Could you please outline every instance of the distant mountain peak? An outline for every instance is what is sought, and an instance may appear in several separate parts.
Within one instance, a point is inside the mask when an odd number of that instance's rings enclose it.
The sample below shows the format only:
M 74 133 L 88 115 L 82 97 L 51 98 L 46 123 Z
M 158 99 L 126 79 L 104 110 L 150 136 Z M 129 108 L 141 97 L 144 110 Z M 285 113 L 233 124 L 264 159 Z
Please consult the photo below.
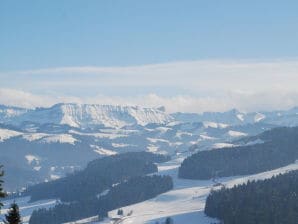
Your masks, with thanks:
M 108 127 L 120 127 L 134 125 L 141 125 L 143 126 L 151 123 L 164 124 L 172 121 L 173 119 L 170 115 L 166 114 L 162 109 L 148 108 L 137 106 L 104 105 L 92 104 L 61 103 L 59 103 L 47 108 L 37 108 L 33 110 L 27 110 L 22 113 L 18 114 L 8 122 L 22 124 L 20 123 L 28 121 L 41 124 L 51 123 L 54 124 L 66 124 L 73 127 L 90 127 L 98 125 Z M 5 119 L 1 122 L 5 123 Z

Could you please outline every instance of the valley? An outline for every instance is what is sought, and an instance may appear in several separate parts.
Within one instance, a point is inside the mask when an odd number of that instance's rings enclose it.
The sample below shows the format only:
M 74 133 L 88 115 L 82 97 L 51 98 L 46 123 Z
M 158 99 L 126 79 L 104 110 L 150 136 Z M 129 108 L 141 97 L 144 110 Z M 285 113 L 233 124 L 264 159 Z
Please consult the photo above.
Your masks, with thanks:
M 245 136 L 255 135 L 271 128 L 282 125 L 287 125 L 290 115 L 292 125 L 296 125 L 296 108 L 282 112 L 269 112 L 262 115 L 262 119 L 258 119 L 261 113 L 253 113 L 245 114 L 235 110 L 221 113 L 211 113 L 195 114 L 183 113 L 169 114 L 165 112 L 163 108 L 152 108 L 88 105 L 66 104 L 58 104 L 48 108 L 29 109 L 0 106 L 0 148 L 2 161 L 7 168 L 6 187 L 7 191 L 15 191 L 32 184 L 55 179 L 82 168 L 90 161 L 97 158 L 114 154 L 135 151 L 144 151 L 172 155 L 177 155 L 211 149 L 237 145 L 233 141 Z
M 174 188 L 151 199 L 123 207 L 124 216 L 117 215 L 118 209 L 107 212 L 109 218 L 97 222 L 97 217 L 88 217 L 70 223 L 152 223 L 163 222 L 167 217 L 171 217 L 177 223 L 182 223 L 186 220 L 190 224 L 199 222 L 209 224 L 217 221 L 207 217 L 204 213 L 205 201 L 211 189 L 215 189 L 223 185 L 231 187 L 235 184 L 243 183 L 248 180 L 268 178 L 276 174 L 298 169 L 297 165 L 290 160 L 275 166 L 272 171 L 261 170 L 259 174 L 217 176 L 215 179 L 209 177 L 205 180 L 190 180 L 178 178 L 178 169 L 186 158 L 201 152 L 203 153 L 219 155 L 229 149 L 233 153 L 246 148 L 263 148 L 271 142 L 277 136 L 283 137 L 282 132 L 288 138 L 295 140 L 296 128 L 277 131 L 280 129 L 269 130 L 282 126 L 295 126 L 297 121 L 296 108 L 286 111 L 244 113 L 234 110 L 226 112 L 196 114 L 184 113 L 168 114 L 162 109 L 144 109 L 137 107 L 123 107 L 65 104 L 59 104 L 49 108 L 39 108 L 35 110 L 28 110 L 17 108 L 1 107 L 0 141 L 1 161 L 6 168 L 5 187 L 10 191 L 21 191 L 35 184 L 57 180 L 73 172 L 77 172 L 85 168 L 89 162 L 95 159 L 124 154 L 128 152 L 146 152 L 170 156 L 172 160 L 158 164 L 158 175 L 168 175 L 172 177 Z M 50 208 L 60 203 L 60 199 L 56 197 L 33 202 L 27 197 L 17 198 L 24 223 L 28 222 L 32 212 L 39 208 Z M 5 201 L 4 213 L 10 202 Z M 213 167 L 220 166 L 219 162 Z M 11 162 L 16 159 L 17 163 Z

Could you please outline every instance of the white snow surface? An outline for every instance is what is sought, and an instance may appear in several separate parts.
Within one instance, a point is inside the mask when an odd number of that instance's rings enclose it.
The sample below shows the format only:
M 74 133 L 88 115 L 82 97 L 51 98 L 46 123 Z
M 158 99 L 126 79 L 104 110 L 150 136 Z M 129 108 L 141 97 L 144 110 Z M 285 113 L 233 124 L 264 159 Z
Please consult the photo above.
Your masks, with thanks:
M 58 176 L 60 175 L 51 174 L 50 177 L 51 180 L 56 180 L 62 177 Z
M 170 144 L 170 141 L 164 139 L 158 138 L 149 138 L 149 137 L 146 139 L 152 143 L 163 142 L 169 144 Z
M 121 148 L 125 147 L 134 146 L 134 145 L 122 143 L 112 143 L 112 146 L 116 148 Z
M 217 143 L 213 144 L 213 148 L 212 146 L 213 149 L 217 149 L 229 147 L 235 147 L 236 145 L 229 143 Z
M 264 114 L 260 113 L 256 113 L 255 118 L 254 116 L 254 121 L 257 122 L 259 122 L 265 119 L 266 117 Z
M 45 137 L 44 136 L 41 140 L 41 142 L 46 143 L 53 143 L 51 142 L 63 143 L 76 144 L 74 143 L 78 140 L 76 139 L 71 135 L 69 134 L 55 134 L 53 135 L 49 135 Z
M 55 134 L 37 133 L 26 133 L 22 135 L 22 138 L 26 139 L 28 141 L 38 141 L 42 143 L 64 143 L 75 144 L 75 143 L 77 140 L 70 134 Z
M 207 128 L 209 127 L 214 128 L 226 128 L 230 126 L 227 124 L 221 123 L 211 122 L 205 121 L 207 122 L 203 122 L 204 127 Z
M 247 136 L 247 134 L 242 132 L 230 130 L 229 132 L 228 130 L 228 135 L 232 137 L 242 137 Z
M 184 136 L 190 136 L 194 135 L 191 133 L 178 130 L 176 133 L 175 137 L 179 138 L 180 139 Z
M 3 142 L 5 140 L 9 139 L 9 138 L 22 135 L 22 133 L 20 132 L 15 131 L 7 129 L 2 129 L 1 127 L 0 132 L 0 142 Z
M 238 114 L 236 115 L 237 117 L 240 121 L 244 121 L 244 114 Z
M 111 150 L 105 149 L 101 147 L 94 145 L 90 145 L 93 149 L 94 147 L 94 152 L 95 152 L 101 155 L 105 155 L 108 156 L 117 154 L 117 152 Z
M 249 145 L 262 144 L 264 143 L 264 141 L 260 139 L 255 139 L 257 140 L 250 141 L 244 144 L 244 145 L 249 146 Z
M 96 138 L 105 138 L 114 139 L 123 137 L 127 137 L 128 135 L 115 132 L 106 133 L 102 132 L 92 133 L 85 133 L 77 131 L 71 130 L 68 132 L 71 133 L 86 136 L 92 136 Z
M 201 139 L 206 140 L 215 140 L 216 138 L 208 136 L 209 135 L 203 134 L 201 134 L 199 135 Z
M 36 166 L 32 168 L 36 171 L 38 171 L 43 167 L 40 166 Z
M 45 137 L 50 136 L 49 134 L 43 133 L 25 133 L 22 137 L 28 141 L 34 141 L 39 140 Z
M 150 152 L 154 153 L 158 151 L 159 147 L 151 144 L 147 146 L 147 151 Z
M 28 155 L 25 156 L 26 159 L 29 165 L 33 164 L 32 163 L 32 162 L 36 162 L 36 164 L 39 164 L 39 159 L 40 161 L 39 157 L 36 157 L 38 156 L 28 154 Z

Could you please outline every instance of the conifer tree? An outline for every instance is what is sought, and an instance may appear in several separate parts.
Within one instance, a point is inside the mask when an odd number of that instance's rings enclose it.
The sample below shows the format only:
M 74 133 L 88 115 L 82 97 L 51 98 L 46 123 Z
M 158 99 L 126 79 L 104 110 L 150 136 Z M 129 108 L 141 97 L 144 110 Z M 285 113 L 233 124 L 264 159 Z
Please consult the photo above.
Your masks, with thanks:
M 118 215 L 122 216 L 123 214 L 123 210 L 122 209 L 118 209 L 117 214 Z
M 3 181 L 4 180 L 0 179 L 0 199 L 5 197 L 6 195 L 3 189 L 3 185 L 2 187 L 3 183 Z M 0 166 L 0 178 L 2 178 L 4 174 L 4 172 L 2 170 L 2 166 Z M 0 200 L 0 210 L 3 205 L 1 202 Z
M 166 224 L 173 224 L 173 219 L 171 217 L 167 217 L 165 223 Z
M 5 224 L 20 224 L 21 222 L 21 218 L 18 205 L 14 202 L 11 206 L 7 215 L 5 215 L 5 220 L 6 218 Z

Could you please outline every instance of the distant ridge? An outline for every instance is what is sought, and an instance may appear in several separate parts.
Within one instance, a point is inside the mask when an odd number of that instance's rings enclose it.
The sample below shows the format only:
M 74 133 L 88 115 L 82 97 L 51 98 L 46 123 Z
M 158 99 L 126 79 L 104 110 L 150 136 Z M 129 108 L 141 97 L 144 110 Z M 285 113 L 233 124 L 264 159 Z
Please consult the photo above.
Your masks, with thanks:
M 64 103 L 60 103 L 48 108 L 26 109 L 2 106 L 0 108 L 0 121 L 3 123 L 16 124 L 20 124 L 24 122 L 30 122 L 42 124 L 52 123 L 53 124 L 65 124 L 74 127 L 79 127 L 81 128 L 99 125 L 107 127 L 120 127 L 134 125 L 139 125 L 144 126 L 151 123 L 164 124 L 172 121 L 173 119 L 170 115 L 166 114 L 164 108 L 147 108 L 136 106 L 120 106 L 106 105 L 86 104 Z

